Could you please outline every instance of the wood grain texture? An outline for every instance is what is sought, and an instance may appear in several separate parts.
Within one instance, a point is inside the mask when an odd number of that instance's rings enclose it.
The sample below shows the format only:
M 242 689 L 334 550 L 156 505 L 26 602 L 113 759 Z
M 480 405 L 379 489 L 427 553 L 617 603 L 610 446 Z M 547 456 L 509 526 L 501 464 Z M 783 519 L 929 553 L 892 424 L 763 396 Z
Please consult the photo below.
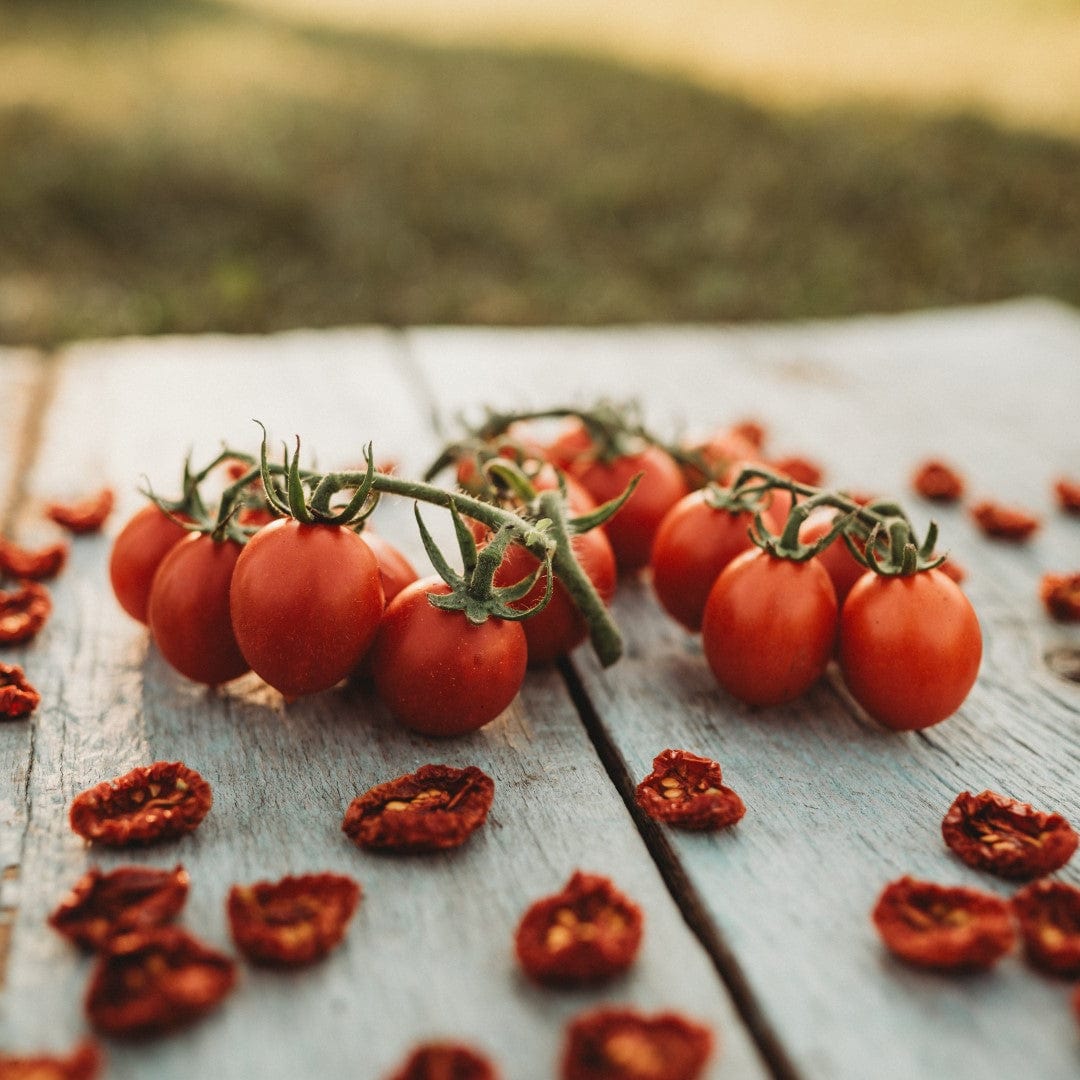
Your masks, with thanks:
M 71 566 L 55 587 L 56 614 L 34 647 L 46 701 L 36 719 L 25 799 L 28 827 L 8 988 L 0 1000 L 0 1047 L 65 1047 L 86 1029 L 80 1010 L 88 963 L 43 925 L 48 912 L 87 865 L 185 863 L 194 885 L 182 922 L 209 943 L 229 950 L 223 899 L 231 883 L 330 869 L 356 876 L 366 893 L 344 946 L 316 969 L 292 975 L 244 968 L 239 990 L 217 1014 L 191 1030 L 147 1046 L 109 1046 L 110 1077 L 383 1077 L 418 1038 L 449 1035 L 474 1042 L 501 1064 L 508 1078 L 553 1076 L 563 1026 L 571 1014 L 604 1000 L 683 1009 L 719 1028 L 725 1051 L 712 1076 L 765 1076 L 704 951 L 687 930 L 625 807 L 604 771 L 557 674 L 531 675 L 522 695 L 501 719 L 470 738 L 441 743 L 402 733 L 360 688 L 336 690 L 288 705 L 251 675 L 212 693 L 174 675 L 111 598 L 105 570 L 111 537 L 138 503 L 139 475 L 167 494 L 174 489 L 183 454 L 192 445 L 197 462 L 215 454 L 222 437 L 253 449 L 257 433 L 250 418 L 261 418 L 279 441 L 298 433 L 326 466 L 356 462 L 367 440 L 415 473 L 435 449 L 426 411 L 396 338 L 377 330 L 243 339 L 131 341 L 74 347 L 63 356 L 21 516 L 34 517 L 44 499 L 79 493 L 107 478 L 121 497 L 105 535 L 77 540 Z M 527 903 L 560 887 L 576 866 L 610 874 L 647 912 L 646 946 L 631 975 L 608 988 L 571 993 L 544 992 L 528 985 L 512 963 L 511 933 Z M 497 781 L 496 805 L 486 827 L 460 851 L 426 858 L 382 858 L 356 851 L 339 831 L 344 810 L 355 794 L 429 761 L 478 764 Z M 165 847 L 119 854 L 89 850 L 67 829 L 66 812 L 74 793 L 133 766 L 161 758 L 186 760 L 214 785 L 215 807 L 196 834 Z M 409 506 L 385 501 L 376 515 L 380 529 L 422 563 Z
M 889 958 L 873 933 L 868 914 L 883 884 L 905 873 L 1010 894 L 1010 887 L 960 865 L 941 844 L 940 820 L 958 790 L 993 788 L 1080 821 L 1080 686 L 1050 674 L 1041 659 L 1052 646 L 1079 647 L 1080 633 L 1047 620 L 1035 595 L 1040 572 L 1080 568 L 1080 527 L 1052 509 L 1052 477 L 1080 470 L 1080 317 L 1060 305 L 1028 301 L 971 310 L 775 327 L 538 332 L 440 330 L 410 334 L 410 347 L 448 415 L 471 404 L 463 372 L 500 408 L 639 396 L 653 425 L 668 434 L 677 422 L 697 434 L 751 415 L 767 423 L 776 454 L 799 451 L 821 460 L 834 484 L 902 496 L 919 524 L 927 522 L 930 508 L 907 495 L 909 471 L 926 455 L 944 455 L 968 476 L 972 492 L 1027 506 L 1044 517 L 1044 529 L 1030 545 L 1020 548 L 982 539 L 961 511 L 938 512 L 944 543 L 970 572 L 967 589 L 983 623 L 985 654 L 978 684 L 956 717 L 922 734 L 889 734 L 863 716 L 834 678 L 789 707 L 749 710 L 716 688 L 695 640 L 662 615 L 645 581 L 622 585 L 613 611 L 626 636 L 626 657 L 604 672 L 582 648 L 574 665 L 626 788 L 645 774 L 655 754 L 669 745 L 716 757 L 749 808 L 743 823 L 718 837 L 663 833 L 659 845 L 672 851 L 689 907 L 704 907 L 732 979 L 747 990 L 803 1077 L 860 1078 L 1075 1076 L 1078 1064 L 1075 1025 L 1064 984 L 1036 975 L 1014 956 L 989 975 L 960 979 L 918 973 Z M 1080 868 L 1069 866 L 1060 877 L 1080 885 Z

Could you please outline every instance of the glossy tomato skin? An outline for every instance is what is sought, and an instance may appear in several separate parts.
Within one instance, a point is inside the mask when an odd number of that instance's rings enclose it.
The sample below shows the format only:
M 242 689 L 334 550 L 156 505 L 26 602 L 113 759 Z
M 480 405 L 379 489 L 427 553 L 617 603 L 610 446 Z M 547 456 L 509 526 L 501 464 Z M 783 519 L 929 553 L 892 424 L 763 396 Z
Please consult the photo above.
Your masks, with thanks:
M 429 603 L 428 593 L 448 593 L 448 588 L 440 579 L 428 577 L 407 586 L 386 609 L 373 650 L 372 660 L 376 692 L 399 722 L 413 730 L 431 736 L 453 736 L 475 731 L 498 716 L 514 699 L 524 679 L 527 662 L 526 638 L 520 623 L 490 618 L 480 626 L 471 624 L 462 612 L 440 610 Z
M 867 572 L 851 590 L 841 610 L 839 660 L 844 680 L 853 697 L 877 722 L 895 730 L 919 730 L 944 720 L 958 709 L 975 683 L 982 655 L 981 630 L 973 607 L 959 586 L 938 569 L 901 577 L 884 577 Z
M 152 503 L 148 503 L 132 516 L 117 535 L 110 554 L 109 573 L 114 595 L 125 612 L 143 624 L 148 624 L 148 607 L 150 591 L 154 576 L 162 560 L 169 551 L 189 534 L 186 530 Z
M 404 554 L 397 548 L 370 527 L 361 534 L 362 539 L 372 551 L 377 561 L 385 603 L 389 603 L 404 587 L 418 579 L 419 575 Z
M 191 680 L 212 686 L 227 682 L 247 672 L 250 666 L 240 651 L 233 633 L 229 609 L 230 584 L 242 547 L 233 541 L 216 542 L 210 535 L 190 534 L 171 548 L 162 560 L 153 579 L 148 606 L 148 624 L 157 648 L 172 667 Z
M 614 551 L 619 571 L 628 575 L 648 565 L 654 539 L 663 517 L 689 490 L 680 469 L 672 457 L 661 448 L 650 445 L 640 452 L 607 461 L 579 459 L 570 468 L 570 472 L 599 504 L 618 497 L 638 473 L 643 475 L 631 497 L 604 526 Z
M 561 582 L 556 579 L 548 605 L 539 613 L 521 621 L 528 647 L 528 663 L 530 667 L 544 666 L 567 654 L 588 636 L 588 625 Z M 617 574 L 614 552 L 602 529 L 593 529 L 586 533 L 574 536 L 571 543 L 580 564 L 605 604 L 609 604 L 615 593 Z M 534 573 L 540 561 L 519 545 L 511 545 L 495 576 L 494 583 L 499 586 L 514 584 Z M 513 605 L 516 610 L 525 610 L 539 602 L 544 592 L 544 582 L 542 577 L 523 600 Z
M 855 583 L 867 572 L 867 568 L 858 562 L 851 553 L 842 537 L 838 537 L 816 556 L 828 573 L 836 591 L 838 603 L 842 605 Z M 800 541 L 808 545 L 813 544 L 828 533 L 833 524 L 834 511 L 826 509 L 824 513 L 812 512 L 800 530 L 799 537 Z
M 754 518 L 750 512 L 734 513 L 708 505 L 704 489 L 688 494 L 672 507 L 661 522 L 654 541 L 651 558 L 653 588 L 662 606 L 675 619 L 692 632 L 700 631 L 707 597 L 718 575 L 737 555 L 753 546 L 749 534 Z
M 702 628 L 704 654 L 719 684 L 739 700 L 754 706 L 775 705 L 794 700 L 823 675 L 832 654 L 837 628 L 836 594 L 826 571 L 815 559 L 799 562 L 774 557 L 756 547 L 736 557 L 718 576 L 706 602 Z
M 290 518 L 281 518 L 259 530 L 248 542 L 237 562 L 230 593 L 230 606 L 237 642 L 255 673 L 288 698 L 323 691 L 341 681 L 356 667 L 374 639 L 384 605 L 378 562 L 371 548 L 353 531 L 339 526 L 302 524 Z

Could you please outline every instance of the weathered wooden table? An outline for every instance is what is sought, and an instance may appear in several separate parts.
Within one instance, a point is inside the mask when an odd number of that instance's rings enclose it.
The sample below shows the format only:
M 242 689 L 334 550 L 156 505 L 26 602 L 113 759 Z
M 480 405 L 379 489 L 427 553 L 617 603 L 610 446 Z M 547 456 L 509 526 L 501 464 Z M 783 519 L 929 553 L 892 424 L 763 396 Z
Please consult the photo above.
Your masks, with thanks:
M 1079 633 L 1046 618 L 1035 592 L 1042 571 L 1080 569 L 1080 524 L 1051 508 L 1050 479 L 1080 470 L 1080 315 L 1038 299 L 971 310 L 775 327 L 523 331 L 361 329 L 247 338 L 131 340 L 78 345 L 53 356 L 0 351 L 0 505 L 4 533 L 29 544 L 50 537 L 41 504 L 113 484 L 120 500 L 105 535 L 76 539 L 68 568 L 53 585 L 54 617 L 32 645 L 5 650 L 2 659 L 22 664 L 45 696 L 32 720 L 0 724 L 0 1049 L 66 1049 L 87 1031 L 81 1003 L 90 963 L 45 926 L 45 916 L 87 866 L 184 862 L 194 883 L 182 923 L 211 944 L 230 950 L 223 901 L 229 884 L 329 868 L 360 879 L 365 896 L 343 947 L 315 969 L 289 974 L 244 967 L 239 988 L 217 1013 L 185 1032 L 144 1045 L 108 1045 L 110 1078 L 383 1078 L 418 1039 L 453 1035 L 482 1047 L 512 1080 L 553 1077 L 567 1019 L 603 1001 L 680 1010 L 715 1027 L 722 1045 L 710 1078 L 1074 1078 L 1080 1069 L 1080 1038 L 1065 984 L 1034 973 L 1016 954 L 987 974 L 964 978 L 918 973 L 887 956 L 868 917 L 881 886 L 903 873 L 1010 894 L 1010 886 L 964 867 L 942 845 L 939 820 L 958 791 L 994 788 L 1080 821 Z M 529 406 L 639 396 L 653 428 L 702 430 L 751 415 L 768 423 L 777 452 L 804 451 L 826 464 L 832 483 L 897 493 L 922 525 L 928 510 L 906 492 L 911 465 L 933 452 L 965 471 L 974 493 L 1025 505 L 1044 516 L 1042 532 L 1023 548 L 982 539 L 960 509 L 936 513 L 981 619 L 986 650 L 978 683 L 957 716 L 921 734 L 889 734 L 870 722 L 830 680 L 790 707 L 752 711 L 718 690 L 697 642 L 660 613 L 645 580 L 622 583 L 613 611 L 627 639 L 624 659 L 603 671 L 585 646 L 562 669 L 530 674 L 518 700 L 500 719 L 470 738 L 435 742 L 397 730 L 378 705 L 351 689 L 286 704 L 252 675 L 212 693 L 175 676 L 112 598 L 105 569 L 112 535 L 141 502 L 141 481 L 172 493 L 187 449 L 204 461 L 225 441 L 254 449 L 259 417 L 278 440 L 298 432 L 323 464 L 355 462 L 367 440 L 409 474 L 422 470 L 437 446 L 436 424 L 480 403 Z M 629 976 L 598 991 L 556 992 L 530 986 L 514 966 L 510 936 L 526 905 L 561 886 L 575 867 L 607 874 L 646 911 L 645 948 Z M 463 849 L 439 857 L 377 857 L 357 851 L 339 831 L 344 808 L 359 791 L 430 761 L 480 765 L 498 784 L 492 819 Z M 66 809 L 79 790 L 155 759 L 186 760 L 214 784 L 215 806 L 200 830 L 180 842 L 134 854 L 90 850 L 67 828 Z M 715 835 L 679 834 L 645 822 L 632 805 L 632 787 L 667 746 L 715 756 L 749 808 L 738 827 Z M 410 507 L 384 500 L 380 529 L 424 564 Z M 1080 885 L 1078 861 L 1059 876 Z

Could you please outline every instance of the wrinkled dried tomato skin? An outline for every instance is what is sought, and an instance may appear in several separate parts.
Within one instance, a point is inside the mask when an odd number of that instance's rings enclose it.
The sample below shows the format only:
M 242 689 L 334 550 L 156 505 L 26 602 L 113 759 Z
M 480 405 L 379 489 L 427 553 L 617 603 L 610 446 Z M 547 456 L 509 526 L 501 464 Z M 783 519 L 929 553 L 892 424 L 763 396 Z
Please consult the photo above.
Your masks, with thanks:
M 43 628 L 51 613 L 52 605 L 49 593 L 40 583 L 22 579 L 14 590 L 0 590 L 0 644 L 22 644 L 32 639 Z
M 912 477 L 912 485 L 915 491 L 924 498 L 941 502 L 954 502 L 960 499 L 964 492 L 964 480 L 955 469 L 943 461 L 936 459 L 932 459 L 922 463 L 915 471 Z
M 966 791 L 957 796 L 942 822 L 942 832 L 945 844 L 968 865 L 1010 880 L 1026 880 L 1053 872 L 1065 864 L 1074 854 L 1080 838 L 1060 814 L 1039 812 L 1029 805 L 991 791 L 985 791 L 976 796 Z
M 1019 508 L 1009 507 L 990 501 L 984 501 L 971 506 L 970 513 L 972 518 L 986 536 L 1016 542 L 1027 541 L 1038 529 L 1041 523 L 1037 517 Z
M 95 532 L 101 528 L 112 509 L 115 501 L 114 492 L 108 488 L 104 488 L 94 494 L 72 503 L 52 503 L 47 506 L 45 512 L 50 519 L 73 533 L 80 534 Z
M 1065 477 L 1061 477 L 1054 483 L 1054 492 L 1059 508 L 1067 513 L 1080 514 L 1080 481 L 1075 481 Z
M 1032 965 L 1047 973 L 1070 978 L 1080 976 L 1080 889 L 1064 882 L 1045 880 L 1032 883 L 1019 891 L 1012 899 L 1012 906 L 1018 922 L 1026 956 Z
M 21 667 L 0 663 L 0 719 L 17 719 L 27 716 L 40 704 L 41 698 L 40 694 L 27 679 Z
M 1063 622 L 1080 622 L 1080 573 L 1068 574 L 1060 574 L 1047 573 L 1040 578 L 1039 595 L 1049 615 L 1056 620 Z
M 734 824 L 745 815 L 745 806 L 736 792 L 722 784 L 722 770 L 718 762 L 684 751 L 666 749 L 653 760 L 653 771 L 638 784 L 635 794 L 638 805 L 652 818 L 680 828 L 699 830 L 717 829 Z
M 617 890 L 608 878 L 579 872 L 574 873 L 562 891 L 536 901 L 525 912 L 515 933 L 515 951 L 520 964 L 527 974 L 538 982 L 555 985 L 573 985 L 604 981 L 626 970 L 636 958 L 643 935 L 643 916 L 639 907 Z
M 1014 947 L 1015 933 L 1008 904 L 994 895 L 963 887 L 946 887 L 905 877 L 886 886 L 873 910 L 872 919 L 885 945 L 892 953 L 910 964 L 936 970 L 975 970 L 989 967 Z
M 425 765 L 415 772 L 376 786 L 354 800 L 345 814 L 342 829 L 359 847 L 396 852 L 431 852 L 461 846 L 485 821 L 494 798 L 494 782 L 478 768 L 471 766 L 461 769 L 443 765 Z
M 129 933 L 112 938 L 100 954 L 89 985 L 85 1005 L 89 1020 L 97 1032 L 110 1036 L 140 1038 L 167 1032 L 187 1025 L 212 1010 L 229 993 L 235 982 L 235 964 L 230 958 L 211 949 L 181 929 L 167 927 Z
M 148 843 L 172 838 L 194 831 L 212 806 L 211 786 L 194 770 L 179 762 L 157 762 L 147 767 L 138 767 L 120 777 L 99 784 L 77 795 L 71 806 L 69 816 L 72 829 L 87 840 L 113 846 Z
M 701 1077 L 713 1051 L 714 1039 L 708 1028 L 671 1012 L 647 1016 L 630 1009 L 604 1007 L 578 1017 L 568 1027 L 560 1074 L 561 1080 L 696 1080 Z
M 270 965 L 299 966 L 318 961 L 340 942 L 361 897 L 361 887 L 349 877 L 326 873 L 316 875 L 288 876 L 277 882 L 262 881 L 249 886 L 233 886 L 228 896 L 227 909 L 232 937 L 238 949 L 254 962 Z
M 5 575 L 14 578 L 40 581 L 55 577 L 65 564 L 69 549 L 66 543 L 59 542 L 34 550 L 27 549 L 0 536 L 0 576 Z
M 31 1057 L 13 1056 L 0 1051 L 0 1080 L 97 1080 L 104 1067 L 104 1056 L 97 1044 L 89 1040 L 83 1040 L 69 1056 L 42 1055 Z
M 78 881 L 49 917 L 48 922 L 53 928 L 76 944 L 86 949 L 99 950 L 115 934 L 161 926 L 169 922 L 179 913 L 185 903 L 190 883 L 189 875 L 179 864 L 172 871 L 148 867 L 121 867 L 105 875 L 99 868 L 93 868 Z
M 417 1047 L 402 1066 L 388 1080 L 499 1080 L 499 1074 L 488 1060 L 467 1046 L 453 1043 L 432 1043 Z

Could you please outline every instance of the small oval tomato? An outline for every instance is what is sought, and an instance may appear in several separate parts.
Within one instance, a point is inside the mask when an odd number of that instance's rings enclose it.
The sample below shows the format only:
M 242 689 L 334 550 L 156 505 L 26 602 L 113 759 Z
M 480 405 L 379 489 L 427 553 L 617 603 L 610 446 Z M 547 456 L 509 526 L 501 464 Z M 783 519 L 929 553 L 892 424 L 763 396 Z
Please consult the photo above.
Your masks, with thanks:
M 836 635 L 837 607 L 835 592 L 824 568 L 815 559 L 799 562 L 775 557 L 757 548 L 737 556 L 718 576 L 706 602 L 702 627 L 704 654 L 720 685 L 738 699 L 750 705 L 776 705 L 795 699 L 822 675 L 831 656 Z
M 377 563 L 385 600 L 387 604 L 407 585 L 418 579 L 419 575 L 404 554 L 396 547 L 369 527 L 361 534 L 361 538 L 374 553 Z
M 429 602 L 428 594 L 445 594 L 450 590 L 439 578 L 429 576 L 405 588 L 386 609 L 372 653 L 376 692 L 400 723 L 425 735 L 448 736 L 473 732 L 498 716 L 514 699 L 524 679 L 527 661 L 526 637 L 520 623 L 490 618 L 480 625 L 471 624 L 462 612 L 438 609 Z
M 853 586 L 866 572 L 867 568 L 855 559 L 842 537 L 838 537 L 816 556 L 828 573 L 837 595 L 838 603 L 842 604 Z M 800 542 L 810 545 L 821 539 L 832 528 L 836 511 L 832 507 L 813 511 L 798 533 Z
M 705 490 L 698 490 L 686 496 L 673 506 L 663 519 L 655 537 L 651 558 L 653 588 L 661 604 L 671 616 L 692 632 L 699 631 L 708 594 L 721 571 L 735 556 L 753 546 L 749 534 L 754 518 L 749 511 L 735 512 L 715 508 L 707 503 Z
M 217 542 L 208 534 L 189 534 L 167 552 L 154 576 L 148 603 L 148 622 L 153 639 L 162 655 L 173 668 L 191 680 L 213 686 L 235 679 L 249 670 L 249 665 L 239 650 L 233 631 L 229 611 L 229 591 L 235 565 L 243 549 L 232 540 Z
M 325 690 L 342 680 L 356 667 L 374 639 L 384 607 L 378 564 L 372 549 L 354 532 L 341 526 L 302 523 L 290 518 L 279 518 L 252 535 L 237 562 L 230 592 L 231 618 L 239 647 L 256 673 L 289 699 Z
M 118 534 L 112 548 L 109 566 L 110 579 L 114 593 L 123 610 L 140 622 L 147 624 L 149 595 L 155 572 L 168 551 L 188 535 L 186 530 L 152 503 L 148 503 L 132 516 Z
M 867 571 L 852 589 L 841 611 L 839 661 L 844 680 L 853 697 L 875 720 L 894 730 L 913 730 L 927 727 L 949 717 L 962 703 L 976 680 L 982 652 L 981 632 L 975 610 L 959 586 L 938 569 L 897 577 L 883 577 Z
M 556 579 L 548 605 L 541 611 L 521 622 L 528 646 L 528 664 L 534 667 L 551 663 L 579 645 L 588 636 L 588 625 L 564 585 Z M 593 529 L 586 533 L 574 536 L 571 541 L 577 559 L 605 604 L 613 598 L 617 582 L 616 560 L 610 543 L 601 529 Z M 511 585 L 533 574 L 540 562 L 522 546 L 514 544 L 510 546 L 495 576 L 494 584 L 499 586 Z M 542 577 L 524 598 L 513 605 L 515 610 L 526 610 L 540 601 L 546 585 Z

